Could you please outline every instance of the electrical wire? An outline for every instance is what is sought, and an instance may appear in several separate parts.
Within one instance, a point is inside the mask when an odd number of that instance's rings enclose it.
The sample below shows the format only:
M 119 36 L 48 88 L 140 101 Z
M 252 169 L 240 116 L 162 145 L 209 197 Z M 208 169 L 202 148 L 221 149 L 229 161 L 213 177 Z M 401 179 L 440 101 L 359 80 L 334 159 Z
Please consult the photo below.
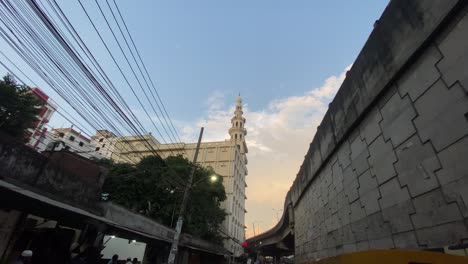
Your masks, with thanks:
M 4 40 L 33 70 L 63 98 L 81 118 L 97 130 L 100 126 L 105 125 L 113 130 L 117 136 L 122 137 L 124 130 L 138 137 L 153 155 L 159 156 L 159 154 L 143 135 L 146 131 L 141 123 L 112 83 L 84 43 L 78 33 L 74 30 L 66 17 L 58 16 L 72 37 L 76 44 L 83 53 L 80 54 L 71 41 L 49 16 L 51 12 L 40 8 L 36 1 L 28 1 L 27 3 L 2 1 L 0 11 L 0 24 L 0 35 Z M 58 6 L 51 5 L 51 10 L 58 14 L 62 14 Z M 73 115 L 67 113 L 69 123 Z M 87 57 L 89 64 L 85 61 L 83 56 Z M 128 143 L 124 137 L 121 142 Z M 132 144 L 127 144 L 132 148 Z

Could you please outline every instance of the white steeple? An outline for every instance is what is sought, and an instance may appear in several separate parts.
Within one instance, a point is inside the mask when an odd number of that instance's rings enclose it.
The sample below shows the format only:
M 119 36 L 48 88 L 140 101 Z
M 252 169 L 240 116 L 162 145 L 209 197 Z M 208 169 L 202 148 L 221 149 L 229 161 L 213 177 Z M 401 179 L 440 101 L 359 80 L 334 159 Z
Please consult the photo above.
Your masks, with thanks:
M 237 97 L 236 108 L 234 113 L 234 117 L 231 120 L 232 127 L 229 129 L 230 139 L 230 140 L 240 146 L 241 152 L 243 154 L 247 153 L 247 150 L 245 142 L 245 136 L 247 135 L 247 131 L 244 127 L 246 120 L 243 116 L 242 105 L 242 99 L 240 95 Z

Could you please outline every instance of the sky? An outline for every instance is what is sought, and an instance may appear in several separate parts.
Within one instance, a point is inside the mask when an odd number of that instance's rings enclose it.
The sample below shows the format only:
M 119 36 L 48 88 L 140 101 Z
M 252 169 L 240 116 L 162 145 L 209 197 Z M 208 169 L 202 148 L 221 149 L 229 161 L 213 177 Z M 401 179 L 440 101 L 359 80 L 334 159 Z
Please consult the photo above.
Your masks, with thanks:
M 273 226 L 282 210 L 285 196 L 291 185 L 316 130 L 331 100 L 342 82 L 346 71 L 354 61 L 388 2 L 384 0 L 317 1 L 313 0 L 282 1 L 278 0 L 235 1 L 203 0 L 191 1 L 117 0 L 119 7 L 152 78 L 183 141 L 188 142 L 195 141 L 200 125 L 205 127 L 205 141 L 227 139 L 236 97 L 240 93 L 243 99 L 248 134 L 246 138 L 249 147 L 246 208 L 248 212 L 246 216 L 247 237 L 253 235 L 253 222 L 257 228 L 256 233 L 265 231 Z M 118 83 L 123 81 L 79 5 L 77 1 L 57 1 L 87 43 L 92 43 L 91 48 L 98 61 L 102 62 L 110 76 Z M 0 40 L 0 47 L 37 85 L 54 99 L 63 109 L 69 109 L 66 103 Z M 98 25 L 103 25 L 104 21 L 99 19 L 99 12 L 94 1 L 82 0 Z M 141 110 L 123 85 L 120 90 L 136 113 Z M 58 127 L 71 125 L 57 114 L 51 121 L 51 126 Z M 103 37 L 111 38 L 110 33 L 105 31 L 103 26 Z M 0 65 L 0 73 L 7 71 Z M 116 50 L 117 46 L 113 45 L 111 49 Z

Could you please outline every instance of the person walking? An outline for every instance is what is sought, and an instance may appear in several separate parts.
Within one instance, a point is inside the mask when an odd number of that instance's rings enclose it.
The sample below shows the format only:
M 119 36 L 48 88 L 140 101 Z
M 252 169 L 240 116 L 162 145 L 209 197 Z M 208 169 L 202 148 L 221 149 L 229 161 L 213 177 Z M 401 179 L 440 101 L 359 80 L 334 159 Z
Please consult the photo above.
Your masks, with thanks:
M 132 264 L 131 258 L 130 257 L 128 258 L 127 259 L 125 264 Z
M 120 257 L 116 254 L 114 254 L 112 258 L 108 263 L 109 264 L 117 264 L 118 262 L 118 258 Z
M 138 264 L 139 263 L 138 258 L 133 258 L 132 264 Z

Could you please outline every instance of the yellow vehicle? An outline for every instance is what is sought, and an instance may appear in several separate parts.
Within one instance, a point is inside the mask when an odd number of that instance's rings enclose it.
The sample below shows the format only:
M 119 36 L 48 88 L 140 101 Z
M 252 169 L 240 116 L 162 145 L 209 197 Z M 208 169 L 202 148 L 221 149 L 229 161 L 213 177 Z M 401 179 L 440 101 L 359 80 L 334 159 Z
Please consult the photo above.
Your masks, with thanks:
M 309 262 L 307 264 L 371 264 L 375 263 L 380 264 L 468 264 L 468 257 L 464 256 L 458 256 L 436 252 L 412 250 L 371 250 L 359 252 L 344 254 L 337 256 Z

